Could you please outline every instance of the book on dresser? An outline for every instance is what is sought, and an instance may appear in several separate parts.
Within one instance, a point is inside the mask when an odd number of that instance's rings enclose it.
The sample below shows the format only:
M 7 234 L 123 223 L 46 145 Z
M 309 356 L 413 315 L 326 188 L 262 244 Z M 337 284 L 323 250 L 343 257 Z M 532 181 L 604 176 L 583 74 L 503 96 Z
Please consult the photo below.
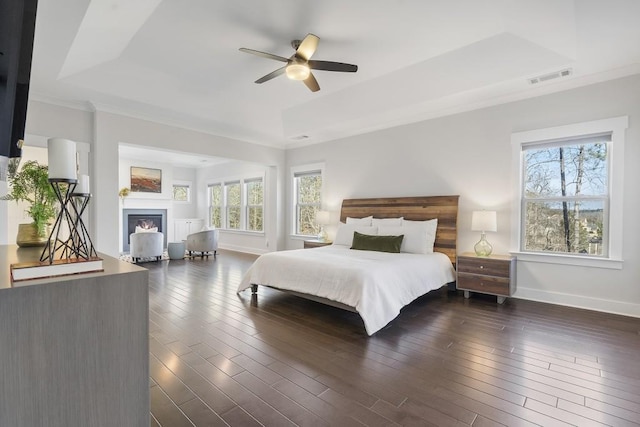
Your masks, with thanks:
M 103 259 L 96 257 L 92 257 L 86 260 L 82 259 L 67 259 L 55 260 L 51 263 L 38 261 L 23 263 L 16 263 L 10 265 L 11 278 L 13 282 L 34 279 L 70 275 L 84 273 L 98 272 L 103 271 Z

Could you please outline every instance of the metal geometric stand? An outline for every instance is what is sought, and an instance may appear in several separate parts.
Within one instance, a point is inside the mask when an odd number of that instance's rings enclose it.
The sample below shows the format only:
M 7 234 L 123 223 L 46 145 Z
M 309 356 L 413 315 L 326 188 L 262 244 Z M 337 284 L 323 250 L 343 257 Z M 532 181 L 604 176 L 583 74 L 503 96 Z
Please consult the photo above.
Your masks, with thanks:
M 46 245 L 40 257 L 41 262 L 48 261 L 49 264 L 53 264 L 54 259 L 77 259 L 88 260 L 97 255 L 81 216 L 86 208 L 90 199 L 90 194 L 79 194 L 75 192 L 77 180 L 61 179 L 49 179 L 60 204 L 60 210 Z

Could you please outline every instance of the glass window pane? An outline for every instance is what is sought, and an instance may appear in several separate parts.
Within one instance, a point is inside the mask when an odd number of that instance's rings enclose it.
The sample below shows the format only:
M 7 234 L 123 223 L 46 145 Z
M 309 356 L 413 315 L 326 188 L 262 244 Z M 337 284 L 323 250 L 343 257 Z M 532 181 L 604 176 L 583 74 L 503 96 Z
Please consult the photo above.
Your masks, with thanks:
M 234 183 L 232 184 L 226 184 L 227 196 L 226 202 L 228 206 L 240 206 L 241 202 L 241 188 L 239 183 Z
M 297 233 L 304 235 L 318 235 L 319 229 L 315 222 L 315 215 L 319 208 L 318 206 L 308 205 L 299 206 L 298 212 L 298 216 L 299 220 Z
M 596 143 L 570 144 L 557 147 L 543 147 L 524 150 L 524 168 L 525 172 L 524 181 L 524 194 L 526 198 L 575 196 L 586 195 L 591 196 L 606 195 L 608 171 L 607 166 L 607 143 Z
M 227 206 L 227 228 L 232 229 L 240 229 L 240 224 L 241 210 L 240 206 Z
M 189 187 L 187 186 L 175 186 L 174 184 L 173 189 L 173 200 L 178 201 L 188 201 L 189 199 Z
M 304 176 L 297 178 L 298 183 L 297 187 L 298 191 L 298 204 L 315 203 L 319 203 L 321 199 L 322 178 L 321 175 L 313 175 L 311 176 Z
M 218 206 L 219 207 L 214 207 L 212 206 L 210 210 L 210 225 L 211 225 L 217 228 L 222 228 L 222 208 Z
M 221 184 L 216 184 L 218 185 L 213 185 L 209 187 L 210 191 L 210 197 L 211 205 L 221 205 L 222 203 L 222 188 Z
M 551 252 L 591 255 L 603 255 L 607 253 L 603 236 L 605 201 L 601 200 L 556 202 L 542 201 L 525 201 L 525 212 L 523 236 L 524 249 L 528 251 Z
M 263 231 L 263 207 L 248 207 L 247 229 L 251 231 Z
M 255 181 L 247 183 L 247 205 L 263 205 L 263 185 L 262 181 Z
M 209 186 L 210 215 L 210 220 L 209 225 L 219 228 L 223 228 L 222 219 L 222 184 L 214 184 Z

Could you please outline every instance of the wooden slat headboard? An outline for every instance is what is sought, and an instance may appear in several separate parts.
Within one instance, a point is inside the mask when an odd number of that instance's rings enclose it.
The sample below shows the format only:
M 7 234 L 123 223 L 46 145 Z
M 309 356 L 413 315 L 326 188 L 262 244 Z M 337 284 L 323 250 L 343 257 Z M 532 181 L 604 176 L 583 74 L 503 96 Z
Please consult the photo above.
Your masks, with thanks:
M 345 222 L 347 217 L 361 218 L 371 215 L 375 218 L 386 218 L 403 217 L 408 220 L 420 221 L 438 218 L 438 223 L 434 251 L 441 252 L 448 256 L 455 266 L 456 260 L 458 195 L 451 196 L 437 196 L 354 199 L 343 199 L 340 217 L 341 222 Z

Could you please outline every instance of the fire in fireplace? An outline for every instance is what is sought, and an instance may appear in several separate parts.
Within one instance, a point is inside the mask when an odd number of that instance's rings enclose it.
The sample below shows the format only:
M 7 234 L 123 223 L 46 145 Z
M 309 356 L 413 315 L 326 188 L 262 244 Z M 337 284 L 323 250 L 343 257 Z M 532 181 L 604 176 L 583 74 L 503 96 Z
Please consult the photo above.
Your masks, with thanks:
M 123 252 L 128 252 L 130 249 L 130 234 L 134 233 L 140 229 L 151 230 L 164 233 L 165 247 L 167 237 L 164 231 L 166 228 L 166 210 L 156 209 L 151 210 L 137 209 L 127 209 L 123 211 Z

